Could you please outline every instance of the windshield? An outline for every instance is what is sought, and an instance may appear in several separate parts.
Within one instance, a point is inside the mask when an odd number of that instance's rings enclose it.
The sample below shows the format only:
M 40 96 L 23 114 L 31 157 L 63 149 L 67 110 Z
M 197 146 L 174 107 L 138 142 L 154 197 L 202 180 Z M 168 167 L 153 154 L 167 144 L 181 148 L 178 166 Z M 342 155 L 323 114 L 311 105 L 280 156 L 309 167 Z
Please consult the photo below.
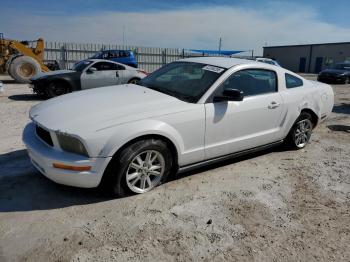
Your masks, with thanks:
M 337 64 L 333 66 L 333 69 L 346 70 L 350 70 L 350 64 Z
M 102 52 L 98 52 L 91 57 L 89 58 L 93 59 L 97 59 L 101 57 L 102 56 Z
M 72 69 L 76 71 L 82 72 L 85 68 L 93 62 L 94 61 L 84 60 L 82 61 L 81 61 L 75 64 Z
M 215 81 L 224 73 L 226 69 L 219 67 L 198 63 L 188 62 L 173 62 L 163 67 L 144 78 L 139 83 L 139 85 L 164 93 L 170 95 L 187 102 L 196 103 Z

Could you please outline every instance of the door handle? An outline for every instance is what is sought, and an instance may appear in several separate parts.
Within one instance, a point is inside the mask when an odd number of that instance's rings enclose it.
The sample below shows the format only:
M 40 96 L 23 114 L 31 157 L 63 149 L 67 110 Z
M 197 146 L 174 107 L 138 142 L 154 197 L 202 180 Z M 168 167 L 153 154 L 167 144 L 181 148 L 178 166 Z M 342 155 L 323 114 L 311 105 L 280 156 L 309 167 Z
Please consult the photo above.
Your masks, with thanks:
M 117 70 L 116 73 L 116 77 L 119 77 L 119 74 Z
M 269 109 L 274 109 L 280 106 L 281 104 L 274 101 L 272 101 L 268 106 Z

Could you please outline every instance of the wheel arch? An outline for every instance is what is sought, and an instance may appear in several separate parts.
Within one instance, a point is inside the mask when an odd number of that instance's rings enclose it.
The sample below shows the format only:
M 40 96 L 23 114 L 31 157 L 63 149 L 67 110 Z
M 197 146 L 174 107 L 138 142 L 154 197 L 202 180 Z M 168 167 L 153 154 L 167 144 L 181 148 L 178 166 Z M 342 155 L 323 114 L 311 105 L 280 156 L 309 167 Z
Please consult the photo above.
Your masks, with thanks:
M 54 78 L 49 80 L 49 84 L 54 83 L 61 82 L 67 84 L 68 87 L 70 92 L 74 91 L 73 90 L 73 87 L 71 82 L 65 78 Z
M 157 134 L 146 134 L 134 138 L 125 143 L 115 151 L 112 157 L 116 157 L 120 152 L 130 145 L 142 140 L 146 140 L 153 139 L 160 140 L 166 143 L 172 155 L 174 162 L 174 166 L 177 166 L 178 164 L 178 150 L 176 146 L 172 140 L 167 137 L 163 135 Z
M 58 75 L 54 75 L 51 77 L 50 78 L 49 82 L 56 81 L 62 81 L 69 85 L 70 91 L 70 92 L 77 91 L 81 90 L 81 82 L 80 80 L 81 74 L 80 72 L 76 72 L 74 73 L 67 73 Z
M 128 82 L 129 83 L 131 83 L 132 80 L 136 80 L 140 81 L 142 79 L 139 77 L 133 77 L 129 79 Z
M 319 117 L 318 116 L 312 109 L 308 108 L 305 108 L 301 110 L 300 113 L 300 114 L 304 112 L 307 113 L 309 113 L 311 115 L 311 119 L 313 126 L 314 129 L 317 125 L 319 121 Z
M 129 140 L 115 150 L 111 156 L 103 171 L 99 185 L 102 186 L 106 185 L 106 180 L 108 184 L 109 177 L 108 173 L 111 167 L 112 168 L 113 168 L 114 160 L 118 155 L 121 152 L 126 148 L 132 144 L 137 142 L 138 141 L 150 139 L 157 139 L 161 140 L 165 142 L 169 148 L 173 158 L 173 162 L 171 170 L 171 174 L 176 173 L 178 169 L 178 149 L 174 142 L 168 137 L 160 134 L 152 133 L 154 134 L 146 134 L 135 137 L 134 138 Z

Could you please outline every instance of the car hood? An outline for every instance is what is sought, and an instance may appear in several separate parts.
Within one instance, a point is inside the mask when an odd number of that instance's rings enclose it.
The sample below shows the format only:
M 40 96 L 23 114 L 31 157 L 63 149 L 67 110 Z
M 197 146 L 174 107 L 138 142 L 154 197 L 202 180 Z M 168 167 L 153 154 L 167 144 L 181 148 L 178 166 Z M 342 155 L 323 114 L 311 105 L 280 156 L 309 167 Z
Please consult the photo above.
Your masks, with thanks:
M 126 84 L 127 85 L 111 86 L 76 92 L 45 101 L 33 107 L 30 111 L 30 118 L 44 127 L 50 130 L 65 132 L 75 134 L 79 134 L 85 131 L 92 132 L 116 126 L 125 123 L 183 111 L 190 110 L 192 104 L 177 99 L 173 97 L 138 85 Z
M 348 72 L 346 70 L 336 69 L 326 69 L 322 71 L 321 74 L 325 73 L 332 74 L 336 75 L 346 73 L 344 72 Z
M 37 74 L 33 77 L 30 79 L 33 81 L 46 77 L 51 76 L 53 76 L 65 74 L 76 73 L 76 71 L 72 70 L 55 70 L 57 71 L 41 72 Z

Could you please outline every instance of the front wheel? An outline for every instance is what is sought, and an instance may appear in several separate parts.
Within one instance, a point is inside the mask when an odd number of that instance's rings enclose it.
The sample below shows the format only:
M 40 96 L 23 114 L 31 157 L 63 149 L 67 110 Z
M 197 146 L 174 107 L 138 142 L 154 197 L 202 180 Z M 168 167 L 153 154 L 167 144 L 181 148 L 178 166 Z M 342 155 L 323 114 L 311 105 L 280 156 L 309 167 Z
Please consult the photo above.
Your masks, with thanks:
M 310 114 L 305 112 L 302 112 L 294 124 L 289 133 L 286 140 L 287 145 L 294 149 L 301 149 L 305 147 L 309 141 L 311 136 L 313 127 L 312 118 Z
M 67 93 L 69 92 L 69 88 L 66 83 L 65 83 L 61 81 L 58 81 L 50 83 L 47 89 L 47 96 L 50 98 L 56 97 Z
M 125 148 L 112 159 L 111 162 L 107 168 L 104 179 L 104 185 L 111 188 L 113 194 L 117 196 L 124 196 L 132 194 L 141 194 L 151 190 L 165 181 L 169 174 L 172 166 L 172 155 L 164 141 L 156 139 L 147 139 L 138 141 Z

